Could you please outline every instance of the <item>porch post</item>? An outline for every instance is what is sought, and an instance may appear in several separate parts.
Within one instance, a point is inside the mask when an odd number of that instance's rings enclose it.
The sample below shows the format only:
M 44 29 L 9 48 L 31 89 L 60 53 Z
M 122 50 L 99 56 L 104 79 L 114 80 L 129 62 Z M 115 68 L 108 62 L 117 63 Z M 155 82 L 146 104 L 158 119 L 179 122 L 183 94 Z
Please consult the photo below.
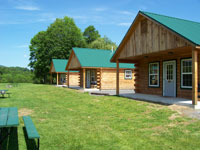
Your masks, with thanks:
M 59 81 L 58 77 L 59 78 L 58 73 L 57 72 L 57 86 L 59 83 L 58 84 Z
M 197 105 L 198 97 L 198 53 L 197 49 L 193 49 L 192 52 L 192 103 L 193 105 Z
M 117 59 L 116 64 L 116 95 L 119 95 L 119 61 Z
M 83 89 L 85 89 L 85 68 L 83 68 Z
M 69 70 L 68 69 L 67 80 L 67 86 L 69 87 L 70 74 Z
M 50 84 L 52 84 L 52 73 L 50 73 Z

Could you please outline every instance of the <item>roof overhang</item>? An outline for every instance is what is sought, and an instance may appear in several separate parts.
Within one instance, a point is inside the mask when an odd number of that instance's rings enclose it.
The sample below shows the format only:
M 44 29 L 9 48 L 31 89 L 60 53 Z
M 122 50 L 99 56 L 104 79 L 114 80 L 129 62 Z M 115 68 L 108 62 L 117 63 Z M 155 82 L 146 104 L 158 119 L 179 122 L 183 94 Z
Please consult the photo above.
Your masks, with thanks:
M 129 38 L 134 30 L 134 28 L 136 25 L 140 20 L 141 16 L 146 18 L 159 25 L 160 25 L 165 28 L 169 30 L 168 31 L 188 41 L 192 46 L 198 48 L 196 49 L 200 49 L 200 46 L 197 46 L 192 42 L 186 38 L 170 29 L 164 25 L 160 23 L 155 20 L 144 14 L 143 14 L 140 10 L 132 23 L 124 37 L 121 42 L 114 54 L 110 60 L 112 62 L 116 62 L 117 59 L 120 53 L 123 48 L 123 47 L 126 43 L 126 42 Z
M 68 62 L 66 67 L 65 70 L 80 70 L 81 66 L 81 65 L 78 59 L 75 54 L 74 50 L 72 49 Z
M 53 60 L 51 63 L 49 72 L 51 73 L 55 73 L 52 71 L 53 66 L 54 68 L 53 64 Z

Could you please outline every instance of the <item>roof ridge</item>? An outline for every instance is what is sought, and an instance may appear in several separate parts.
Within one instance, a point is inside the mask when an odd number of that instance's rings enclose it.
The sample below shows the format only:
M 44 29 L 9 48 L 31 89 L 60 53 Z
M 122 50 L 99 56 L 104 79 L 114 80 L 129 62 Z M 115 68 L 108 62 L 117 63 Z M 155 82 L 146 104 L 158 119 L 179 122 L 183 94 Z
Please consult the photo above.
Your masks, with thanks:
M 62 59 L 52 58 L 52 60 L 69 60 L 67 59 Z
M 105 51 L 112 51 L 112 50 L 109 50 L 109 49 L 79 48 L 79 47 L 73 47 L 72 49 L 75 49 L 76 48 L 76 49 L 105 50 Z M 114 50 L 113 51 L 114 51 Z
M 150 12 L 142 11 L 138 11 L 144 14 L 147 13 L 160 16 L 165 17 L 171 18 L 184 21 L 195 23 L 200 24 L 200 22 L 189 20 L 176 17 L 175 17 L 164 15 L 159 14 Z

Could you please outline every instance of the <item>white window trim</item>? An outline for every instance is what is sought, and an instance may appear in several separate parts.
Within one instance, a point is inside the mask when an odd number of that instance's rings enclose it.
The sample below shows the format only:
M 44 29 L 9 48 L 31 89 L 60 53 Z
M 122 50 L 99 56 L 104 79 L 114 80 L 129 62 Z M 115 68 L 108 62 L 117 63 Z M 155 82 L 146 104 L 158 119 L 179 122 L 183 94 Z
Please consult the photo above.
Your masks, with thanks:
M 192 72 L 190 73 L 183 73 L 183 61 L 192 60 L 192 58 L 188 58 L 186 59 L 181 59 L 181 88 L 193 89 L 192 88 L 192 86 L 183 86 L 183 74 L 192 74 Z
M 132 79 L 132 70 L 125 70 L 125 79 Z M 127 73 L 127 71 L 130 71 L 131 73 L 131 77 L 126 77 Z
M 155 62 L 153 63 L 149 63 L 149 74 L 148 72 L 149 80 L 149 87 L 159 87 L 160 85 L 160 69 L 159 62 Z M 158 75 L 158 84 L 156 85 L 150 85 L 150 75 Z M 150 65 L 152 65 L 153 64 L 157 64 L 158 66 L 158 73 L 156 74 L 150 74 Z

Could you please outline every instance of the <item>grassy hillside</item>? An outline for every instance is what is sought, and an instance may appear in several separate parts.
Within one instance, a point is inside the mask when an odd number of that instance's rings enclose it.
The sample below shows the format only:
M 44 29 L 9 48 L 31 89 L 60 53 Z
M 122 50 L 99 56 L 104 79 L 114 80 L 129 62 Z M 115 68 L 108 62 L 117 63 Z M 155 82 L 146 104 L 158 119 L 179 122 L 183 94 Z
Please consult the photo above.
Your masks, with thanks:
M 17 132 L 18 137 L 14 136 L 7 145 L 12 150 L 18 149 L 22 150 L 27 149 L 24 135 L 22 115 L 27 115 L 31 116 L 41 136 L 41 149 L 44 150 L 131 150 L 136 149 L 143 150 L 155 149 L 159 150 L 164 149 L 189 149 L 199 149 L 200 145 L 200 121 L 193 119 L 186 118 L 173 111 L 166 106 L 131 100 L 129 99 L 112 96 L 91 96 L 86 93 L 80 93 L 77 91 L 65 88 L 60 88 L 48 85 L 18 84 L 18 86 L 8 89 L 12 94 L 11 98 L 0 99 L 0 107 L 19 107 L 20 125 Z M 28 142 L 28 149 L 33 149 L 34 145 L 34 142 Z M 0 84 L 0 89 L 4 89 L 6 85 L 4 84 Z M 6 143 L 4 143 L 4 148 L 6 147 Z
M 20 67 L 10 67 L 0 66 L 0 83 L 32 83 L 33 81 L 33 75 L 31 71 L 29 69 Z

